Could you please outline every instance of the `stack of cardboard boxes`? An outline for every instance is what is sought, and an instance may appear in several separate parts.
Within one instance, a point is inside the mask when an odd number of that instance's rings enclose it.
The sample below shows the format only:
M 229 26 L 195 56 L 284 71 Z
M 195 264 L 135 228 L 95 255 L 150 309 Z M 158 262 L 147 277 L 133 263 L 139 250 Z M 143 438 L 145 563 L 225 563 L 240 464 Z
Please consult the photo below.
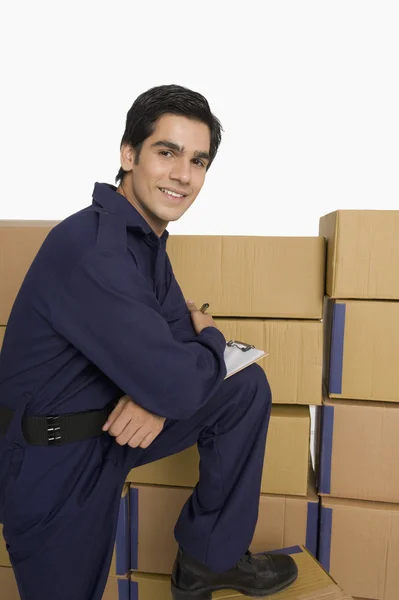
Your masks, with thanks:
M 334 600 L 350 600 L 306 550 L 316 551 L 318 503 L 309 466 L 310 405 L 321 405 L 322 349 L 322 308 L 324 269 L 324 244 L 322 238 L 265 238 L 182 236 L 169 236 L 168 249 L 176 275 L 187 297 L 211 303 L 210 309 L 225 337 L 247 341 L 270 353 L 260 364 L 265 368 L 273 391 L 273 406 L 262 485 L 259 519 L 251 550 L 258 551 L 286 547 L 298 563 L 300 577 L 292 587 L 276 596 L 276 600 L 313 600 L 322 596 Z M 170 600 L 170 574 L 177 548 L 173 535 L 173 527 L 181 508 L 198 480 L 198 451 L 193 447 L 180 454 L 134 470 L 130 473 L 122 495 L 114 556 L 103 600 Z M 4 334 L 11 306 L 25 274 L 43 240 L 55 223 L 38 222 L 0 222 L 0 335 Z M 0 586 L 2 600 L 17 600 L 19 596 L 4 542 L 0 547 Z M 223 591 L 213 595 L 218 600 L 244 598 L 235 592 Z
M 288 238 L 217 236 L 169 236 L 168 251 L 176 276 L 186 298 L 194 298 L 198 306 L 207 301 L 218 326 L 226 338 L 253 344 L 270 354 L 259 363 L 267 373 L 273 393 L 273 405 L 267 442 L 261 492 L 259 518 L 251 550 L 257 552 L 299 544 L 305 545 L 316 554 L 318 515 L 318 499 L 311 476 L 309 443 L 310 431 L 310 405 L 322 404 L 322 310 L 324 283 L 325 247 L 323 238 Z M 131 553 L 133 578 L 144 572 L 162 577 L 171 573 L 177 549 L 173 533 L 175 522 L 199 477 L 199 456 L 197 447 L 193 446 L 181 453 L 132 470 L 127 479 L 131 484 L 130 495 L 132 542 Z
M 0 351 L 11 309 L 23 279 L 37 252 L 51 228 L 57 223 L 53 221 L 0 221 Z
M 325 383 L 326 395 L 322 410 L 321 451 L 319 470 L 319 492 L 321 496 L 321 514 L 319 560 L 345 590 L 355 597 L 370 600 L 397 600 L 399 593 L 399 448 L 398 440 L 399 420 L 399 211 L 353 211 L 333 212 L 320 219 L 320 235 L 327 237 L 327 292 L 325 316 L 326 338 Z

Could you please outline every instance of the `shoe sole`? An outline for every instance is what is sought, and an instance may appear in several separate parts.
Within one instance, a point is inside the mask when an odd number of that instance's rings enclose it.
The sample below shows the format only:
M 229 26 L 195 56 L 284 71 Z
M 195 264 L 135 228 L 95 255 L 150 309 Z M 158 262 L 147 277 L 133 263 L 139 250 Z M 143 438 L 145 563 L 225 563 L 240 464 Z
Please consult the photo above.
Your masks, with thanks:
M 259 598 L 272 595 L 284 590 L 293 584 L 296 580 L 298 576 L 297 572 L 291 579 L 280 585 L 266 591 L 230 586 L 215 586 L 210 589 L 202 589 L 194 591 L 186 591 L 176 587 L 172 582 L 171 587 L 171 591 L 173 600 L 212 600 L 212 593 L 219 590 L 227 589 L 239 592 L 247 596 L 259 597 Z

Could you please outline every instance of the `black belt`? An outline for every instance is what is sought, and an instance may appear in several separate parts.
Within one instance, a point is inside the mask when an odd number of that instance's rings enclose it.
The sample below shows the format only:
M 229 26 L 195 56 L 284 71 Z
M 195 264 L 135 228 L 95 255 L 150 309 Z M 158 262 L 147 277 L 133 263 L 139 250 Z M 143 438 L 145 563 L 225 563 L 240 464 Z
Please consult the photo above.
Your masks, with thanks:
M 91 438 L 98 437 L 103 433 L 102 428 L 108 416 L 116 404 L 112 403 L 103 409 L 58 415 L 42 416 L 25 415 L 22 420 L 22 430 L 25 438 L 28 444 L 44 446 L 51 445 L 59 445 Z M 14 410 L 0 405 L 0 435 L 5 436 L 14 414 Z

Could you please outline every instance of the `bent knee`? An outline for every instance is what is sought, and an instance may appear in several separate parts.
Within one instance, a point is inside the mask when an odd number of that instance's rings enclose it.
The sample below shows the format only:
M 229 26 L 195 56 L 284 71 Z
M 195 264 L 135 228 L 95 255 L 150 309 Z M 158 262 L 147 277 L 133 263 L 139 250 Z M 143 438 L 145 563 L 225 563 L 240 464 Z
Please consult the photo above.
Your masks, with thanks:
M 235 382 L 238 385 L 245 385 L 250 387 L 265 397 L 265 401 L 271 401 L 271 389 L 265 372 L 259 364 L 254 363 L 232 376 L 232 379 L 236 378 Z
M 254 363 L 247 368 L 251 370 L 251 376 L 254 380 L 259 388 L 265 391 L 269 395 L 271 396 L 271 390 L 269 382 L 266 373 L 262 367 L 258 363 Z

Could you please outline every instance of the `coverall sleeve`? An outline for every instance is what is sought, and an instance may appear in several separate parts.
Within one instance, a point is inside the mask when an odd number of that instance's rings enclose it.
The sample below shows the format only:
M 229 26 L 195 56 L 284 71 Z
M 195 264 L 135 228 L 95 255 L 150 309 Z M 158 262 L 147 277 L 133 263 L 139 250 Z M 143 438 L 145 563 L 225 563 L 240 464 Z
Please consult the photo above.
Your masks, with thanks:
M 187 343 L 195 340 L 197 335 L 192 322 L 191 316 L 181 289 L 174 275 L 173 269 L 168 255 L 166 255 L 167 281 L 168 281 L 167 292 L 164 302 L 164 306 L 166 306 L 166 318 L 174 339 L 182 343 Z
M 135 266 L 128 253 L 104 252 L 94 248 L 89 251 L 68 276 L 49 309 L 53 328 L 81 352 L 123 391 L 146 410 L 163 417 L 179 420 L 189 418 L 202 407 L 227 375 L 223 356 L 226 342 L 222 333 L 214 327 L 207 327 L 193 340 L 185 343 L 175 340 L 167 322 L 162 315 L 162 309 L 148 281 Z

